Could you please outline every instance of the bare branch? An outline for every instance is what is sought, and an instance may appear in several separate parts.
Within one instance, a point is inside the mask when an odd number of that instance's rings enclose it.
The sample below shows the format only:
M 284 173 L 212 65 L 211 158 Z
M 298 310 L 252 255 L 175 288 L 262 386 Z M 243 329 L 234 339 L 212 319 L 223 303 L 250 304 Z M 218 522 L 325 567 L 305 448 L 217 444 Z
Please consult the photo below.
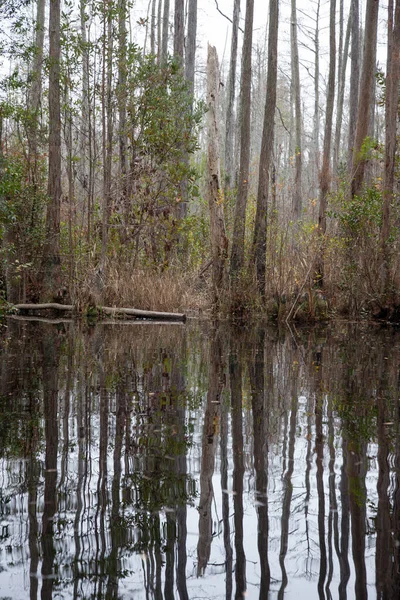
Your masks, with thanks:
M 215 4 L 218 12 L 231 23 L 233 23 L 231 18 L 224 14 L 220 9 L 218 5 L 218 4 L 217 0 L 215 0 Z M 239 26 L 239 30 L 243 33 L 244 33 L 243 29 Z

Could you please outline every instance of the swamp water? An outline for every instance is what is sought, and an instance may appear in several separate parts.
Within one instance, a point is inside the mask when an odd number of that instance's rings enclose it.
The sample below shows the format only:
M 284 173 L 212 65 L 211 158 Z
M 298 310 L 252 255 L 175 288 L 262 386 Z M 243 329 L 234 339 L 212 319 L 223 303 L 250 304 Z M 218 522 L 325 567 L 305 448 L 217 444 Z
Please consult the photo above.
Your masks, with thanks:
M 327 329 L 287 330 L 215 330 L 210 324 L 162 325 L 148 323 L 102 324 L 92 329 L 70 323 L 53 324 L 9 319 L 0 330 L 0 599 L 194 600 L 201 599 L 399 599 L 400 590 L 400 332 L 342 324 Z

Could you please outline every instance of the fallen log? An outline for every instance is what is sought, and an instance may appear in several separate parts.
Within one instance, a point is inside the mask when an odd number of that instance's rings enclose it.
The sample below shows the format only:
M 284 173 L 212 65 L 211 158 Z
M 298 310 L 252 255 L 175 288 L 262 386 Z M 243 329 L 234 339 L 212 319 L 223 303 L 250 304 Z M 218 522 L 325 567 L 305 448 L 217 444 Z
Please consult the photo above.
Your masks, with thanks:
M 139 319 L 164 320 L 173 321 L 186 321 L 186 315 L 182 313 L 175 313 L 143 310 L 131 308 L 111 307 L 96 307 L 95 309 L 98 314 L 105 314 L 115 316 L 124 316 Z M 18 304 L 13 307 L 20 313 L 26 313 L 49 310 L 65 312 L 74 312 L 79 313 L 78 309 L 72 305 L 65 305 L 57 303 L 44 303 L 40 304 Z

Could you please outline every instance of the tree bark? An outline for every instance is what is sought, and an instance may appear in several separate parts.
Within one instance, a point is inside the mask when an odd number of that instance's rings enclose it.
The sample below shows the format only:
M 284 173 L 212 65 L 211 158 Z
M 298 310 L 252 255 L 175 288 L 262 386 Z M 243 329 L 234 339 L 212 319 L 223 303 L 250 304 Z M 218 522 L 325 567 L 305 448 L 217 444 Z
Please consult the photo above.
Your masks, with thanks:
M 348 141 L 348 160 L 347 162 L 348 172 L 351 173 L 353 157 L 353 148 L 354 144 L 357 119 L 357 112 L 359 93 L 360 69 L 360 34 L 359 11 L 359 0 L 352 0 L 351 7 L 351 17 L 352 21 L 351 30 L 351 64 L 350 85 L 349 118 Z
M 43 299 L 48 299 L 55 295 L 61 284 L 60 237 L 60 211 L 62 190 L 61 185 L 61 125 L 60 102 L 60 60 L 61 52 L 60 29 L 60 0 L 50 0 L 49 29 L 49 87 L 48 91 L 49 103 L 49 146 L 48 169 L 48 193 L 49 201 L 46 218 L 46 240 L 43 251 L 43 280 L 42 295 Z
M 327 196 L 329 190 L 331 175 L 330 168 L 332 130 L 333 113 L 335 93 L 336 52 L 336 34 L 335 30 L 336 14 L 336 0 L 330 0 L 330 56 L 327 97 L 325 127 L 324 137 L 323 160 L 320 181 L 319 224 L 319 232 L 323 235 L 326 231 L 326 218 Z
M 231 49 L 230 58 L 230 63 L 228 79 L 228 87 L 227 96 L 228 100 L 226 116 L 225 156 L 225 189 L 228 190 L 234 185 L 235 174 L 234 165 L 234 143 L 235 121 L 234 115 L 235 93 L 236 81 L 237 59 L 238 37 L 240 9 L 240 0 L 234 0 L 234 5 L 232 27 Z
M 164 0 L 163 20 L 162 27 L 162 37 L 161 58 L 161 62 L 165 63 L 167 61 L 168 51 L 168 45 L 169 23 L 170 0 Z
M 351 197 L 357 196 L 361 191 L 364 179 L 366 160 L 361 154 L 364 141 L 367 136 L 370 121 L 371 107 L 372 86 L 376 67 L 375 62 L 377 38 L 377 29 L 379 6 L 379 0 L 367 0 L 365 23 L 365 34 L 363 56 L 363 60 L 357 116 L 357 122 L 353 155 L 351 175 Z
M 301 96 L 300 83 L 299 58 L 297 32 L 297 13 L 296 0 L 291 0 L 291 54 L 292 76 L 292 84 L 294 99 L 295 133 L 295 173 L 292 200 L 293 216 L 295 221 L 300 219 L 302 208 L 302 152 L 301 129 Z
M 261 295 L 265 295 L 267 224 L 269 184 L 271 162 L 274 140 L 274 119 L 276 106 L 277 84 L 277 60 L 278 38 L 279 8 L 279 0 L 270 0 L 269 9 L 268 63 L 267 83 L 263 130 L 259 167 L 259 176 L 253 247 L 253 252 L 258 288 Z
M 35 28 L 35 52 L 32 67 L 32 82 L 28 96 L 30 116 L 27 134 L 28 142 L 28 163 L 30 171 L 30 176 L 34 184 L 36 182 L 37 172 L 38 144 L 38 136 L 39 114 L 42 92 L 43 51 L 44 43 L 45 9 L 45 0 L 37 0 L 37 10 Z
M 195 64 L 197 27 L 197 0 L 189 0 L 188 7 L 188 19 L 186 43 L 185 66 L 185 74 L 186 78 L 189 83 L 189 89 L 191 94 L 194 94 Z
M 339 49 L 340 64 L 338 68 L 338 82 L 337 105 L 337 111 L 335 135 L 335 140 L 333 160 L 333 172 L 336 176 L 338 168 L 341 146 L 342 123 L 343 117 L 344 96 L 346 81 L 346 73 L 350 39 L 352 16 L 351 9 L 350 11 L 346 31 L 343 50 L 343 54 Z M 341 0 L 341 15 L 343 15 L 343 0 Z
M 175 0 L 174 19 L 174 58 L 179 61 L 179 63 L 183 68 L 184 58 L 184 0 Z
M 119 78 L 117 96 L 118 100 L 119 120 L 119 165 L 122 202 L 125 212 L 129 211 L 127 195 L 127 115 L 127 91 L 126 87 L 127 83 L 127 30 L 126 25 L 127 11 L 126 0 L 119 0 L 118 12 L 119 28 L 119 44 L 118 67 L 118 74 Z
M 394 27 L 393 26 L 393 0 L 389 0 L 388 13 L 388 37 L 385 116 L 385 163 L 383 193 L 383 206 L 381 236 L 382 254 L 382 291 L 387 296 L 389 292 L 390 282 L 390 257 L 389 250 L 390 220 L 390 208 L 393 200 L 396 150 L 397 146 L 397 128 L 400 72 L 400 0 L 396 0 L 395 6 Z
M 220 164 L 217 121 L 219 90 L 219 73 L 217 53 L 215 47 L 208 45 L 207 72 L 207 101 L 208 111 L 207 115 L 208 157 L 208 199 L 210 215 L 213 294 L 214 304 L 217 310 L 220 303 L 220 294 L 225 289 L 226 273 L 226 265 L 228 242 L 225 231 L 224 214 L 222 200 L 222 192 L 220 182 Z
M 150 50 L 152 55 L 155 56 L 155 49 L 156 27 L 156 0 L 152 0 L 151 11 L 151 16 L 150 37 Z
M 318 187 L 318 182 L 320 166 L 320 158 L 319 154 L 320 148 L 320 109 L 319 104 L 320 100 L 319 83 L 320 76 L 319 37 L 319 26 L 320 4 L 320 0 L 318 0 L 317 4 L 315 32 L 314 37 L 315 58 L 314 73 L 314 105 L 313 128 L 314 161 L 313 180 Z
M 251 93 L 251 61 L 254 5 L 254 0 L 246 0 L 246 9 L 245 26 L 242 61 L 241 92 L 241 96 L 240 117 L 241 121 L 240 134 L 240 157 L 239 174 L 238 193 L 236 201 L 230 265 L 230 274 L 232 284 L 238 276 L 244 265 L 245 220 L 249 182 L 250 144 Z

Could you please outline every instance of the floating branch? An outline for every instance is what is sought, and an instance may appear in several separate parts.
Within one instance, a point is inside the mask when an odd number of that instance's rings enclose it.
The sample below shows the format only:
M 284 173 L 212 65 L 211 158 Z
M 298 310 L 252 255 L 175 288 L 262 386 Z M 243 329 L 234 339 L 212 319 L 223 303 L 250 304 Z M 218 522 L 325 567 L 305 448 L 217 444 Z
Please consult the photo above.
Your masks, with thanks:
M 176 321 L 186 321 L 186 315 L 181 313 L 175 313 L 152 311 L 143 310 L 131 308 L 107 307 L 96 307 L 96 313 L 99 315 L 104 314 L 119 317 L 123 316 L 138 319 L 144 319 Z M 62 312 L 72 312 L 79 313 L 79 311 L 74 305 L 65 305 L 57 303 L 45 303 L 43 304 L 18 304 L 13 307 L 20 313 L 27 313 L 50 310 Z

